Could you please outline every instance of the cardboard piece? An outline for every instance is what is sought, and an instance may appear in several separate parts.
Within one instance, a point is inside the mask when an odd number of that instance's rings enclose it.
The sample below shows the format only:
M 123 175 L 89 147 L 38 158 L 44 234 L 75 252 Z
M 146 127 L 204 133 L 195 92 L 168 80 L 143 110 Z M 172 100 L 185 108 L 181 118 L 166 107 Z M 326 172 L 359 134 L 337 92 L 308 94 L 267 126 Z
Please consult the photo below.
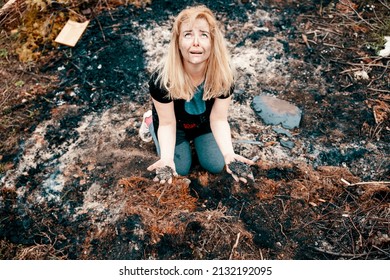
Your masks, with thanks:
M 66 45 L 72 47 L 74 47 L 87 27 L 90 21 L 89 20 L 82 23 L 77 22 L 70 20 L 68 20 L 68 21 L 63 28 L 56 38 L 55 42 Z

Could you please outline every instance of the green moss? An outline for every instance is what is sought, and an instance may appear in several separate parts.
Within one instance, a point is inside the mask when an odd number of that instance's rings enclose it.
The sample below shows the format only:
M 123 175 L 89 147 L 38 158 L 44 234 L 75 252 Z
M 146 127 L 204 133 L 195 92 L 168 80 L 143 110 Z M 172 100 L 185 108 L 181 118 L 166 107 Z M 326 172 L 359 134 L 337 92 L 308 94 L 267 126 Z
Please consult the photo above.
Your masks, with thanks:
M 8 50 L 6 49 L 0 49 L 0 58 L 7 58 L 8 56 Z

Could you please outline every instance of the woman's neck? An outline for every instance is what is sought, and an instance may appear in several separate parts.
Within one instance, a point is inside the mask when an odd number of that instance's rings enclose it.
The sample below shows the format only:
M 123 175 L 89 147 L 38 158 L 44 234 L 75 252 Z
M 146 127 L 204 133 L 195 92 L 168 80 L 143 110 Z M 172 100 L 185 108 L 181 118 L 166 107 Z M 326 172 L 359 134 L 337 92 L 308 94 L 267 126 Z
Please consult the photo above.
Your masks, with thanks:
M 193 86 L 197 87 L 198 86 L 204 81 L 205 77 L 205 72 L 206 68 L 205 65 L 186 65 L 185 69 L 192 82 Z
M 193 86 L 197 87 L 198 86 L 203 82 L 205 77 L 203 73 L 202 75 L 196 76 L 190 75 L 190 76 Z

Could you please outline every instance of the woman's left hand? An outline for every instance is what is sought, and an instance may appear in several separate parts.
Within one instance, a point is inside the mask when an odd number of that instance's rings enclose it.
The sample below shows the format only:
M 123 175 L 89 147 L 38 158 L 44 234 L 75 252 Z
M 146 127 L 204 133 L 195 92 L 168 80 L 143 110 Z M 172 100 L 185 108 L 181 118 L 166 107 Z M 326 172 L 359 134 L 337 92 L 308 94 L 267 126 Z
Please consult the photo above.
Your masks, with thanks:
M 155 170 L 156 174 L 155 178 L 152 180 L 157 182 L 158 181 L 162 184 L 166 183 L 167 181 L 170 185 L 172 182 L 172 178 L 178 176 L 178 175 L 175 168 L 175 164 L 173 160 L 165 160 L 161 159 L 156 162 L 148 167 L 146 170 L 151 171 Z
M 226 171 L 230 174 L 231 174 L 235 181 L 241 181 L 247 184 L 247 180 L 248 178 L 254 181 L 254 177 L 250 166 L 255 164 L 255 162 L 244 157 L 243 156 L 233 153 L 225 156 Z

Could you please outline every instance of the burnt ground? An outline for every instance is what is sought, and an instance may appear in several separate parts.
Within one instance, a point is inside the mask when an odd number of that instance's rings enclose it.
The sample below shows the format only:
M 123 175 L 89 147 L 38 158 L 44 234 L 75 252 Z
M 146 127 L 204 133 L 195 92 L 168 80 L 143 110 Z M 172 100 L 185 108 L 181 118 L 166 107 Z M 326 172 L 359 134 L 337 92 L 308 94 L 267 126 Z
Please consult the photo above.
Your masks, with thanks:
M 238 78 L 230 120 L 236 151 L 249 158 L 261 157 L 252 168 L 255 180 L 246 184 L 236 182 L 226 173 L 215 175 L 206 173 L 194 163 L 193 172 L 186 178 L 177 177 L 171 186 L 153 183 L 153 176 L 145 168 L 156 160 L 154 145 L 140 141 L 138 132 L 143 112 L 151 107 L 147 85 L 149 75 L 162 55 L 169 40 L 169 27 L 175 14 L 194 1 L 155 1 L 143 8 L 121 6 L 101 13 L 92 20 L 85 34 L 74 48 L 59 46 L 55 48 L 46 47 L 44 54 L 36 63 L 18 63 L 12 55 L 2 57 L 1 79 L 8 82 L 2 86 L 0 178 L 0 259 L 336 259 L 390 259 L 389 209 L 389 58 L 379 57 L 371 44 L 380 20 L 389 15 L 388 1 L 376 5 L 375 11 L 366 6 L 366 1 L 350 1 L 348 5 L 340 5 L 339 1 L 293 1 L 197 1 L 207 4 L 222 22 L 238 72 Z M 299 128 L 290 131 L 290 136 L 278 133 L 256 116 L 251 107 L 252 98 L 264 92 L 296 104 L 304 112 Z M 11 38 L 2 34 L 4 42 Z M 288 141 L 294 146 L 282 145 Z

